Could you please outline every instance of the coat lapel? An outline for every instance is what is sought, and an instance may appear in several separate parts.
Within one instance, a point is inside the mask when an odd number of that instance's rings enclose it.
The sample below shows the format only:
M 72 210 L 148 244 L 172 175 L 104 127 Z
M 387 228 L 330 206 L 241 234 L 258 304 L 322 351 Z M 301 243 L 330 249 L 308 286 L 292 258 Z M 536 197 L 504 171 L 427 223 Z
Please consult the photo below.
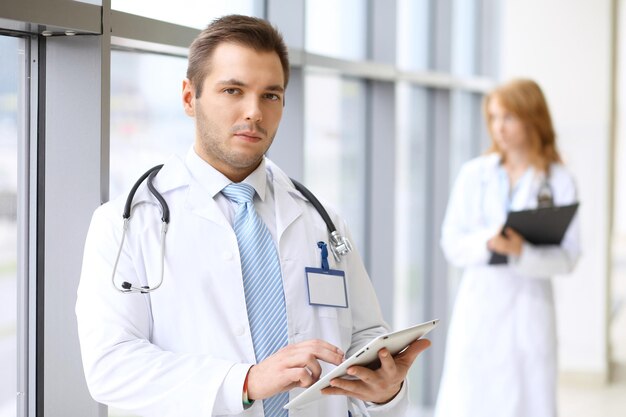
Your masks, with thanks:
M 192 178 L 184 162 L 177 157 L 172 157 L 164 166 L 155 179 L 155 186 L 163 193 L 178 187 L 188 186 L 185 208 L 189 210 L 196 215 L 223 226 L 230 228 L 230 225 L 210 194 L 198 183 Z
M 266 164 L 274 189 L 274 195 L 276 211 L 276 216 L 277 236 L 279 243 L 283 234 L 292 223 L 302 215 L 302 208 L 298 203 L 297 199 L 305 199 L 295 189 L 288 176 L 269 160 L 266 159 Z
M 189 185 L 188 193 L 186 201 L 186 206 L 193 214 L 213 222 L 230 229 L 231 227 L 226 218 L 212 197 L 205 189 L 192 179 L 191 178 Z

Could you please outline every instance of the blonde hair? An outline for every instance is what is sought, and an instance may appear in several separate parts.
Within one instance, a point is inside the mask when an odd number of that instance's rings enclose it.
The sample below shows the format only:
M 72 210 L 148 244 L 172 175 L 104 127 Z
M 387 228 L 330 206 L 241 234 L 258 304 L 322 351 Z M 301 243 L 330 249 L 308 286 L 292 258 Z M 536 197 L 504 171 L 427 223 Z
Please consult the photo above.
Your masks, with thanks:
M 556 137 L 547 103 L 542 91 L 537 83 L 529 79 L 514 79 L 496 88 L 485 96 L 483 103 L 483 111 L 492 141 L 491 146 L 486 153 L 498 152 L 502 156 L 502 151 L 494 139 L 488 112 L 488 107 L 490 100 L 497 98 L 501 105 L 516 116 L 525 126 L 528 136 L 530 147 L 530 163 L 537 169 L 547 172 L 551 163 L 563 162 L 556 146 Z

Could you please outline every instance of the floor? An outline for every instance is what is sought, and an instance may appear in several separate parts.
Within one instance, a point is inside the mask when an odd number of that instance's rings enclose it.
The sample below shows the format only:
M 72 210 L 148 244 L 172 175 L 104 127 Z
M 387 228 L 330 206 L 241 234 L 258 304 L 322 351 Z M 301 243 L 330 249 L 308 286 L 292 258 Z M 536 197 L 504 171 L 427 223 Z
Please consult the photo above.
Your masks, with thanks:
M 561 385 L 558 395 L 559 403 L 559 416 L 564 417 L 626 417 L 626 367 L 622 366 L 618 379 L 608 386 L 600 387 L 586 387 Z
M 612 291 L 613 296 L 611 316 L 610 345 L 612 357 L 615 362 L 613 366 L 613 375 L 611 384 L 599 387 L 569 385 L 564 383 L 560 385 L 558 393 L 559 407 L 559 417 L 626 417 L 626 261 L 625 256 L 616 257 L 620 262 L 614 266 L 613 272 Z M 626 254 L 626 250 L 620 250 L 620 254 Z

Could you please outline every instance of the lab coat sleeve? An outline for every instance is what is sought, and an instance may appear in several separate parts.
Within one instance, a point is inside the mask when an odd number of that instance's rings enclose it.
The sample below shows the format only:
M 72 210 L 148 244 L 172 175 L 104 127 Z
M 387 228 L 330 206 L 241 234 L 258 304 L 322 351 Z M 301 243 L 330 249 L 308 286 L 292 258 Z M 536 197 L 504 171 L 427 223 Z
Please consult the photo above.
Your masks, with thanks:
M 560 245 L 535 245 L 525 242 L 519 257 L 512 257 L 511 261 L 513 269 L 521 275 L 531 278 L 548 278 L 560 274 L 567 274 L 573 270 L 580 255 L 579 230 L 579 215 L 576 214 L 568 228 Z M 553 185 L 555 196 L 555 204 L 559 206 L 571 204 L 577 202 L 577 194 L 575 184 L 571 176 L 562 173 Z
M 354 247 L 350 257 L 350 264 L 348 272 L 350 275 L 349 300 L 353 313 L 353 327 L 352 342 L 350 348 L 346 353 L 347 358 L 375 337 L 389 332 L 390 328 L 383 318 L 375 292 L 361 258 L 357 250 Z M 393 400 L 388 403 L 381 405 L 365 402 L 352 398 L 351 400 L 357 410 L 361 410 L 364 415 L 383 417 L 395 417 L 403 414 L 408 406 L 408 399 L 406 387 L 406 379 L 402 388 Z M 343 224 L 344 235 L 352 242 L 354 241 L 346 225 Z
M 371 417 L 380 416 L 405 416 L 408 408 L 408 385 L 409 381 L 405 380 L 400 392 L 388 403 L 379 405 L 372 403 L 366 403 L 368 412 Z
M 150 342 L 152 320 L 149 295 L 123 294 L 115 290 L 110 279 L 121 236 L 122 220 L 108 204 L 95 211 L 85 244 L 83 264 L 76 307 L 78 330 L 85 376 L 90 393 L 96 401 L 143 415 L 179 415 L 212 416 L 217 394 L 225 378 L 237 365 L 229 361 L 201 354 L 177 353 L 163 350 Z M 116 273 L 116 282 L 136 282 L 135 267 L 125 244 Z M 239 403 L 237 412 L 243 411 L 243 403 Z
M 500 231 L 496 228 L 483 227 L 472 217 L 475 213 L 480 183 L 479 173 L 474 166 L 469 166 L 465 164 L 461 170 L 451 192 L 442 227 L 441 246 L 447 261 L 457 267 L 465 267 L 475 265 L 483 265 L 487 263 L 491 255 L 487 247 L 488 240 Z

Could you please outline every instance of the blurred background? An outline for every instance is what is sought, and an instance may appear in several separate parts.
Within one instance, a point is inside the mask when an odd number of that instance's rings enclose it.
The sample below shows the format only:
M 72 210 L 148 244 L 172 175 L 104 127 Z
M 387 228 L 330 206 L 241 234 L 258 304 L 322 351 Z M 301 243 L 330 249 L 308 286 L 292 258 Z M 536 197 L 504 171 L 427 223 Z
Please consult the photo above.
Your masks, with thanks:
M 481 111 L 482 96 L 500 82 L 519 76 L 535 79 L 542 86 L 550 106 L 562 155 L 578 183 L 583 257 L 572 274 L 555 278 L 559 349 L 559 406 L 561 416 L 625 416 L 626 408 L 626 294 L 626 156 L 623 103 L 626 96 L 626 3 L 622 0 L 284 0 L 177 1 L 131 0 L 76 1 L 66 0 L 4 0 L 0 5 L 0 417 L 128 415 L 92 402 L 83 378 L 73 310 L 85 235 L 93 209 L 109 199 L 124 195 L 140 174 L 174 154 L 185 155 L 194 137 L 193 122 L 183 112 L 180 94 L 186 67 L 186 49 L 195 35 L 213 19 L 230 12 L 265 17 L 281 30 L 289 47 L 292 69 L 283 122 L 268 156 L 346 218 L 377 290 L 386 320 L 396 328 L 438 317 L 443 323 L 432 335 L 433 345 L 411 370 L 411 416 L 430 416 L 436 398 L 443 361 L 447 322 L 461 274 L 447 265 L 439 248 L 440 228 L 450 189 L 462 163 L 484 152 L 489 142 Z

